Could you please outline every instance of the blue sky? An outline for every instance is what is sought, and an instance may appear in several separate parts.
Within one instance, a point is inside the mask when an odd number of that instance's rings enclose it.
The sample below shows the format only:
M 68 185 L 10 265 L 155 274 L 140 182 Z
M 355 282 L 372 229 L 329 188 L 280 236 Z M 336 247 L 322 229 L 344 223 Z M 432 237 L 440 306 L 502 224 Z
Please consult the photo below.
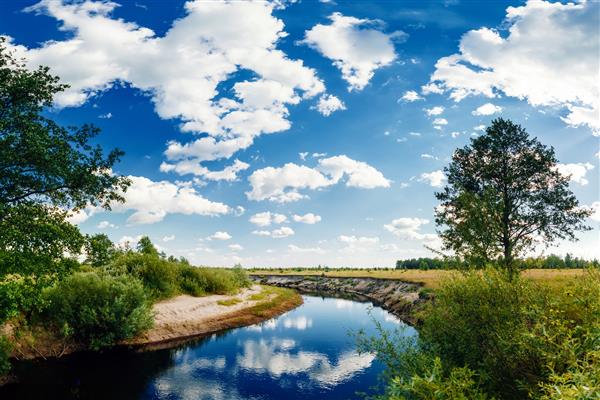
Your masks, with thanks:
M 126 195 L 128 201 L 111 212 L 89 209 L 72 217 L 85 233 L 104 232 L 116 242 L 133 241 L 146 234 L 164 251 L 207 265 L 282 266 L 308 265 L 353 266 L 392 266 L 396 259 L 430 255 L 427 247 L 439 246 L 433 221 L 434 193 L 444 183 L 442 171 L 456 147 L 463 146 L 496 116 L 508 117 L 557 150 L 561 171 L 571 176 L 571 186 L 582 204 L 597 209 L 589 223 L 595 229 L 579 235 L 579 243 L 564 242 L 538 252 L 572 253 L 584 257 L 600 257 L 599 146 L 600 118 L 598 2 L 492 1 L 281 1 L 277 2 L 161 1 L 74 2 L 48 0 L 0 2 L 0 34 L 9 37 L 8 45 L 31 66 L 48 65 L 72 87 L 57 99 L 49 114 L 63 125 L 92 122 L 103 129 L 97 141 L 107 148 L 119 147 L 127 153 L 115 171 L 132 177 L 133 185 Z

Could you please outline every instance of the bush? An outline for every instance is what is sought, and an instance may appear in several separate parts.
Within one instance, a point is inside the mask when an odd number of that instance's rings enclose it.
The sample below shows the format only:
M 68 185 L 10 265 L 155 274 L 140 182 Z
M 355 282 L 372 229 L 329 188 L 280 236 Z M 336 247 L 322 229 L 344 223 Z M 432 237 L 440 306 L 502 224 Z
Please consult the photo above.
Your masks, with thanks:
M 98 349 L 135 336 L 152 325 L 153 317 L 141 283 L 135 279 L 125 276 L 114 277 L 103 274 L 89 273 L 77 273 L 44 292 L 49 305 L 43 316 L 48 321 L 65 336 L 88 345 L 93 349 Z
M 507 399 L 543 398 L 548 399 L 599 399 L 600 362 L 600 272 L 591 270 L 585 278 L 559 288 L 540 285 L 524 279 L 508 281 L 502 273 L 492 270 L 481 272 L 468 274 L 446 281 L 435 293 L 434 299 L 426 307 L 421 316 L 423 322 L 420 328 L 418 341 L 411 346 L 391 339 L 389 335 L 362 341 L 363 347 L 377 352 L 389 369 L 387 399 L 477 398 L 483 393 L 490 398 Z M 448 394 L 451 388 L 459 390 L 454 398 Z M 441 393 L 437 398 L 432 392 Z

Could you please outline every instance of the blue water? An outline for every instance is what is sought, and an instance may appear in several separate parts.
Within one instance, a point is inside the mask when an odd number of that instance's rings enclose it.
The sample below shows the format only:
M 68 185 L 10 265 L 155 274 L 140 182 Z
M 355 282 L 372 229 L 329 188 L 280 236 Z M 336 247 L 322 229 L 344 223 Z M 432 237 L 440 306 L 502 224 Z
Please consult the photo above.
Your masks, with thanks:
M 279 317 L 257 325 L 231 330 L 225 333 L 170 349 L 139 353 L 122 351 L 99 354 L 81 354 L 54 360 L 21 363 L 15 367 L 21 383 L 0 389 L 0 398 L 37 399 L 191 399 L 235 400 L 240 399 L 310 400 L 345 399 L 360 398 L 356 392 L 367 392 L 376 385 L 383 367 L 372 354 L 358 354 L 355 350 L 355 340 L 351 334 L 363 329 L 369 334 L 376 334 L 373 319 L 380 322 L 384 329 L 394 329 L 404 326 L 404 335 L 416 335 L 415 329 L 404 325 L 389 313 L 370 304 L 338 299 L 304 296 L 304 305 Z

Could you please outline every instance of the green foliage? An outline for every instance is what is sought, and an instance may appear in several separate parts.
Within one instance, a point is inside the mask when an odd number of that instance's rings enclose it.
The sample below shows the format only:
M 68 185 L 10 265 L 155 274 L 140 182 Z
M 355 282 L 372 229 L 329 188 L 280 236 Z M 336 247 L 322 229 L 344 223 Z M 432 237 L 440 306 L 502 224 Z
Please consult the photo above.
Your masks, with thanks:
M 240 266 L 232 269 L 206 268 L 191 266 L 185 259 L 179 260 L 172 257 L 162 258 L 147 237 L 142 246 L 138 245 L 140 252 L 125 252 L 115 257 L 113 261 L 105 269 L 112 274 L 129 274 L 139 279 L 150 293 L 152 298 L 157 299 L 167 298 L 180 293 L 189 294 L 195 296 L 203 296 L 209 294 L 228 294 L 237 292 L 241 287 L 248 287 L 251 283 L 246 272 Z
M 29 315 L 33 313 L 42 311 L 47 304 L 42 294 L 43 289 L 54 283 L 55 279 L 47 275 L 37 277 L 29 275 L 8 274 L 0 279 L 0 325 L 9 320 L 18 316 L 23 313 Z
M 564 258 L 553 254 L 543 257 L 530 257 L 522 259 L 515 259 L 514 263 L 521 269 L 582 269 L 591 267 L 596 268 L 600 267 L 600 263 L 595 259 L 590 261 L 567 254 Z M 396 269 L 443 270 L 468 269 L 471 267 L 465 262 L 453 257 L 439 258 L 432 258 L 425 257 L 400 260 L 396 261 Z
M 435 292 L 434 300 L 427 305 L 421 316 L 422 322 L 417 343 L 407 343 L 384 333 L 378 338 L 359 339 L 363 349 L 375 351 L 389 368 L 387 379 L 389 385 L 385 397 L 402 399 L 477 398 L 520 399 L 533 398 L 556 399 L 595 399 L 600 392 L 600 272 L 591 270 L 585 278 L 560 288 L 544 286 L 522 279 L 508 280 L 505 274 L 492 269 L 470 273 L 447 281 Z
M 85 248 L 87 257 L 85 262 L 94 267 L 99 267 L 107 264 L 112 260 L 116 253 L 116 249 L 106 234 L 97 234 L 95 235 L 88 235 L 86 238 Z
M 434 358 L 432 367 L 421 375 L 414 375 L 409 379 L 405 379 L 398 377 L 393 378 L 388 391 L 388 395 L 390 399 L 398 400 L 403 399 L 410 400 L 414 399 L 457 400 L 482 400 L 491 399 L 488 395 L 481 391 L 477 384 L 475 373 L 468 368 L 454 368 L 447 374 L 444 373 L 440 358 Z
M 142 236 L 138 242 L 137 247 L 137 251 L 140 253 L 148 255 L 158 255 L 158 252 L 151 241 L 148 236 Z
M 553 148 L 545 146 L 535 138 L 530 138 L 525 129 L 507 120 L 495 119 L 484 135 L 471 140 L 470 145 L 455 151 L 451 163 L 445 170 L 448 182 L 442 192 L 436 193 L 436 197 L 441 201 L 441 207 L 436 208 L 436 222 L 440 228 L 439 233 L 445 248 L 475 264 L 484 265 L 493 261 L 500 262 L 514 277 L 516 268 L 513 259 L 541 242 L 547 244 L 557 239 L 575 239 L 575 231 L 589 229 L 583 222 L 592 211 L 580 207 L 575 195 L 569 190 L 569 178 L 560 174 L 556 167 L 558 163 Z
M 77 227 L 65 220 L 66 212 L 50 208 L 45 205 L 23 203 L 23 204 L 5 209 L 4 218 L 0 218 L 0 276 L 10 273 L 33 274 L 41 274 L 57 272 L 67 273 L 63 267 L 73 267 L 73 263 L 69 264 L 61 263 L 65 258 L 65 253 L 78 254 L 84 242 L 83 238 Z
M 113 150 L 105 158 L 100 146 L 93 146 L 89 143 L 100 131 L 92 125 L 63 128 L 43 115 L 44 108 L 51 106 L 54 96 L 64 90 L 67 86 L 59 83 L 59 78 L 50 74 L 48 67 L 40 67 L 33 71 L 28 70 L 23 62 L 15 60 L 10 52 L 5 48 L 2 37 L 0 45 L 0 220 L 9 207 L 24 203 L 46 204 L 64 209 L 80 209 L 90 204 L 108 207 L 110 202 L 122 200 L 121 191 L 129 185 L 128 180 L 111 172 L 113 166 L 123 154 L 120 150 Z
M 12 346 L 8 339 L 5 337 L 0 335 L 0 377 L 1 377 L 9 372 L 11 368 L 11 364 L 9 358 Z
M 66 336 L 90 346 L 93 350 L 112 345 L 119 341 L 133 337 L 152 325 L 153 318 L 150 307 L 144 292 L 144 288 L 140 282 L 128 276 L 113 277 L 105 274 L 89 273 L 76 273 L 46 291 L 45 296 L 49 304 L 48 308 L 42 316 Z

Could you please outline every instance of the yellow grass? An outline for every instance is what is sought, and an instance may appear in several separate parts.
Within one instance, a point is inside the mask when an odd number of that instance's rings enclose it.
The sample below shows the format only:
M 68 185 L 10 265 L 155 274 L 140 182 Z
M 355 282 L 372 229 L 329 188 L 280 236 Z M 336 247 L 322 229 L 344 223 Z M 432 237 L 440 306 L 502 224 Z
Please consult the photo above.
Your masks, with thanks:
M 395 279 L 413 283 L 417 283 L 429 288 L 436 289 L 442 280 L 460 272 L 449 270 L 402 270 L 352 269 L 354 270 L 331 269 L 326 272 L 322 270 L 312 269 L 307 269 L 300 271 L 289 269 L 282 272 L 278 269 L 251 270 L 250 275 L 313 275 L 335 277 L 364 277 L 386 279 Z M 585 274 L 585 269 L 530 269 L 522 272 L 522 276 L 553 286 L 562 286 Z

